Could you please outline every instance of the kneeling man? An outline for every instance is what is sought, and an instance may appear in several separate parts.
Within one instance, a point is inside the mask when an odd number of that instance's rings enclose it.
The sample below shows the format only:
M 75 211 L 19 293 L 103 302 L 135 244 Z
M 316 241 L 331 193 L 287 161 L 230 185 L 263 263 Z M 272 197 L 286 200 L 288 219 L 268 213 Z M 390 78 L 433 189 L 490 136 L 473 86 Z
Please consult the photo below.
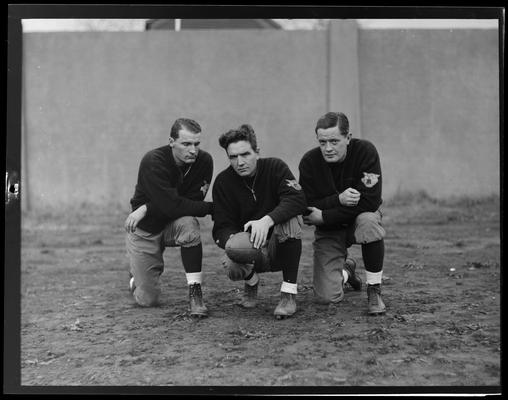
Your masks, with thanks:
M 211 155 L 199 148 L 201 137 L 201 128 L 195 120 L 180 118 L 173 123 L 169 139 L 169 144 L 152 150 L 145 154 L 140 164 L 134 195 L 131 200 L 132 210 L 125 222 L 126 235 L 126 246 L 130 263 L 130 277 L 129 287 L 135 300 L 139 305 L 148 307 L 158 305 L 161 291 L 159 279 L 164 269 L 163 253 L 166 247 L 180 247 L 181 258 L 189 289 L 189 306 L 191 316 L 206 317 L 209 313 L 203 301 L 201 288 L 202 278 L 202 247 L 199 223 L 196 217 L 203 217 L 213 212 L 213 203 L 204 201 L 213 174 L 213 163 Z
M 296 311 L 297 277 L 302 245 L 301 240 L 302 214 L 306 209 L 305 197 L 301 188 L 286 164 L 278 158 L 260 158 L 255 132 L 250 125 L 243 125 L 239 128 L 229 131 L 220 136 L 219 143 L 225 150 L 231 165 L 218 175 L 213 186 L 214 218 L 213 237 L 219 247 L 227 249 L 223 264 L 230 279 L 235 281 L 244 280 L 244 293 L 241 305 L 246 308 L 255 308 L 259 281 L 259 273 L 282 270 L 281 298 L 273 314 L 279 319 L 293 315 Z M 250 230 L 250 240 L 254 248 L 260 249 L 259 255 L 254 262 L 243 262 L 241 257 L 235 260 L 231 258 L 235 248 L 241 241 L 235 240 L 235 235 Z
M 355 273 L 354 264 L 345 263 L 348 248 L 353 244 L 361 244 L 362 255 L 366 272 L 368 305 L 368 313 L 372 315 L 385 313 L 385 305 L 381 296 L 381 289 L 384 254 L 384 241 L 385 231 L 381 224 L 381 212 L 379 208 L 382 202 L 382 177 L 378 152 L 372 143 L 366 140 L 352 138 L 347 117 L 341 112 L 328 112 L 317 121 L 315 132 L 319 146 L 307 152 L 303 157 L 299 165 L 300 183 L 305 193 L 309 207 L 310 214 L 304 217 L 304 223 L 315 226 L 313 284 L 318 300 L 325 302 L 340 302 L 344 296 L 343 287 L 347 280 L 356 290 L 360 290 L 361 282 Z

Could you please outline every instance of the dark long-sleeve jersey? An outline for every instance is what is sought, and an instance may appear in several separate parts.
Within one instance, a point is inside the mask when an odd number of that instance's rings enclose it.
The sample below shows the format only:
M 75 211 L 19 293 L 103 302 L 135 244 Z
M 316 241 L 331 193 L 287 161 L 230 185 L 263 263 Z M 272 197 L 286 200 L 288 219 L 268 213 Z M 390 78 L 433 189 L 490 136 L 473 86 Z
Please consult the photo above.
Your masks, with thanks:
M 334 166 L 326 162 L 319 147 L 314 148 L 306 153 L 302 158 L 299 165 L 300 176 L 299 181 L 304 191 L 308 205 L 321 209 L 324 222 L 319 228 L 325 230 L 334 229 L 351 224 L 360 213 L 369 211 L 374 213 L 382 203 L 382 180 L 379 156 L 375 146 L 367 140 L 352 138 L 348 146 L 346 157 L 339 165 Z M 341 205 L 339 201 L 339 194 L 350 187 L 360 191 L 360 200 L 356 206 L 350 207 Z
M 272 218 L 275 224 L 280 224 L 304 212 L 306 208 L 305 197 L 301 188 L 286 163 L 277 158 L 262 158 L 257 161 L 256 173 L 253 182 L 249 182 L 244 178 L 238 175 L 231 166 L 222 171 L 216 178 L 212 191 L 214 207 L 214 224 L 212 232 L 213 238 L 220 248 L 224 248 L 226 242 L 232 234 L 242 231 L 244 224 L 251 220 L 256 220 L 268 215 Z
M 160 233 L 169 222 L 183 216 L 190 216 L 203 217 L 212 212 L 212 203 L 203 201 L 210 184 L 213 172 L 213 160 L 209 153 L 200 150 L 194 163 L 189 165 L 190 169 L 184 174 L 175 162 L 170 145 L 166 145 L 152 150 L 145 154 L 141 161 L 134 195 L 130 201 L 133 211 L 143 204 L 147 204 L 147 214 L 138 224 L 139 228 L 151 233 Z

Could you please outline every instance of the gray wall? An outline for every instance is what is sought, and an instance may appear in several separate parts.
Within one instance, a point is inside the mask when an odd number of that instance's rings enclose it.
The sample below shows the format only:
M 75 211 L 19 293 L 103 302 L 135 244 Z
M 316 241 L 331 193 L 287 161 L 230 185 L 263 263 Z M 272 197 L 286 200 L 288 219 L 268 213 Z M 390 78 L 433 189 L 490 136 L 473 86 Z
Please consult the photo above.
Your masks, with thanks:
M 384 191 L 387 195 L 424 190 L 433 197 L 445 198 L 453 195 L 479 197 L 483 195 L 499 194 L 500 158 L 498 32 L 493 30 L 415 30 L 411 31 L 375 30 L 359 31 L 359 63 L 362 135 L 376 144 L 381 155 L 384 180 Z
M 127 207 L 134 189 L 139 161 L 146 151 L 167 143 L 169 128 L 176 117 L 185 116 L 196 119 L 203 127 L 203 146 L 215 159 L 215 175 L 228 164 L 217 139 L 220 134 L 243 123 L 250 123 L 258 135 L 262 156 L 277 156 L 287 161 L 296 176 L 298 162 L 305 151 L 315 145 L 313 129 L 317 118 L 329 109 L 344 110 L 350 114 L 354 135 L 372 140 L 381 153 L 384 178 L 384 197 L 388 198 L 402 191 L 426 190 L 435 197 L 458 195 L 482 196 L 499 192 L 499 125 L 497 32 L 472 30 L 444 31 L 358 31 L 350 21 L 335 24 L 331 31 L 153 31 L 138 33 L 24 33 L 24 91 L 22 179 L 24 209 L 39 210 L 88 205 Z

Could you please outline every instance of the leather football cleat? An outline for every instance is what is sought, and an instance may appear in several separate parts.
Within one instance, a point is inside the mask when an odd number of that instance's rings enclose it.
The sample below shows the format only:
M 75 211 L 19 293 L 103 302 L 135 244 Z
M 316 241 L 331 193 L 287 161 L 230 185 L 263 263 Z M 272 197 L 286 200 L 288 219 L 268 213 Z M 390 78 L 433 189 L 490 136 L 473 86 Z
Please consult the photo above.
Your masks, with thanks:
M 347 258 L 344 263 L 344 269 L 347 271 L 348 275 L 348 279 L 347 283 L 356 291 L 360 291 L 362 286 L 362 282 L 360 278 L 356 273 L 356 262 L 351 258 Z
M 381 297 L 381 284 L 375 284 L 373 285 L 367 285 L 368 307 L 368 314 L 373 315 L 383 314 L 387 311 L 384 303 Z
M 259 282 L 254 285 L 248 285 L 246 282 L 244 285 L 244 291 L 242 299 L 239 305 L 243 307 L 244 308 L 254 308 L 257 304 L 257 294 L 258 290 Z
M 195 283 L 190 285 L 189 286 L 189 299 L 190 315 L 194 317 L 203 318 L 208 317 L 208 310 L 203 301 L 201 287 L 200 283 Z
M 281 292 L 281 298 L 274 312 L 275 318 L 279 320 L 292 316 L 296 311 L 296 295 L 288 293 Z

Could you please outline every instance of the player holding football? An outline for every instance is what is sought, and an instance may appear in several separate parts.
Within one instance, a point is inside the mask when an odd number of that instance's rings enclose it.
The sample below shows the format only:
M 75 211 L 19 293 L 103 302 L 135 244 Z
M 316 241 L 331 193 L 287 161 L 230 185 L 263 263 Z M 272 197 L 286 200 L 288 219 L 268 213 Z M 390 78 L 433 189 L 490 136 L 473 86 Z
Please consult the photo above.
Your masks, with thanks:
M 130 263 L 130 289 L 137 303 L 142 306 L 154 306 L 158 304 L 160 292 L 159 278 L 164 269 L 163 254 L 165 247 L 179 247 L 189 289 L 189 303 L 191 316 L 206 317 L 208 311 L 203 301 L 201 288 L 202 278 L 202 248 L 198 218 L 212 213 L 213 209 L 212 203 L 203 201 L 211 181 L 213 170 L 212 156 L 200 149 L 201 128 L 198 123 L 190 119 L 179 118 L 174 123 L 171 129 L 169 144 L 150 151 L 143 158 L 140 164 L 135 192 L 131 200 L 132 210 L 125 222 L 125 228 L 127 232 L 126 245 Z
M 316 297 L 325 302 L 340 302 L 344 297 L 343 282 L 348 280 L 355 283 L 356 289 L 360 290 L 361 282 L 357 276 L 350 277 L 351 269 L 344 268 L 344 263 L 347 253 L 347 248 L 353 244 L 360 244 L 366 273 L 368 305 L 368 313 L 372 315 L 385 313 L 386 308 L 381 296 L 381 289 L 384 254 L 384 241 L 385 231 L 381 224 L 381 213 L 379 209 L 382 202 L 382 177 L 379 156 L 373 144 L 366 140 L 352 138 L 347 117 L 341 112 L 328 112 L 317 121 L 315 132 L 319 146 L 307 152 L 303 157 L 299 165 L 300 183 L 304 190 L 308 202 L 310 214 L 304 217 L 304 223 L 315 226 L 313 282 Z
M 283 280 L 281 287 L 281 299 L 274 311 L 276 319 L 292 316 L 296 312 L 297 276 L 302 247 L 301 239 L 302 213 L 306 211 L 306 204 L 303 192 L 287 165 L 279 158 L 260 158 L 255 132 L 250 125 L 242 125 L 238 129 L 230 130 L 220 136 L 219 143 L 225 150 L 230 162 L 230 166 L 217 175 L 212 191 L 214 206 L 214 223 L 212 234 L 215 241 L 219 247 L 229 249 L 224 256 L 223 265 L 229 278 L 234 281 L 244 280 L 244 293 L 240 305 L 246 308 L 252 308 L 256 306 L 259 281 L 259 273 L 282 270 Z M 241 256 L 233 260 L 233 254 L 241 254 L 245 245 L 236 233 L 250 231 L 251 246 L 260 250 L 255 261 L 247 264 Z

